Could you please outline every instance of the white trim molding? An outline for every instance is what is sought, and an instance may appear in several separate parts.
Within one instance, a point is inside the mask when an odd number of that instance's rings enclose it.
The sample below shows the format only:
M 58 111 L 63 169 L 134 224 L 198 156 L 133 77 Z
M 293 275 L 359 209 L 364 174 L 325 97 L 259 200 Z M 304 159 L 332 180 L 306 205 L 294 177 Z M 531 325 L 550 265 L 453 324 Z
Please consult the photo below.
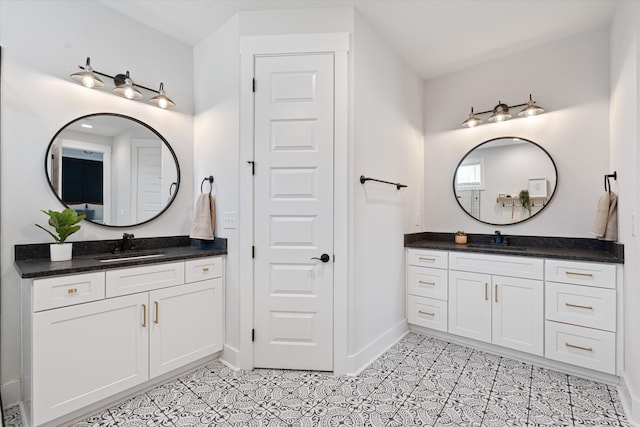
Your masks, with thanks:
M 254 244 L 253 201 L 254 188 L 251 163 L 254 159 L 254 101 L 253 92 L 254 60 L 256 56 L 330 52 L 334 54 L 334 181 L 334 261 L 334 374 L 344 374 L 347 370 L 347 355 L 348 333 L 347 323 L 348 291 L 348 240 L 347 231 L 348 193 L 347 186 L 336 184 L 348 182 L 349 119 L 348 115 L 349 89 L 349 76 L 348 55 L 352 36 L 348 33 L 319 33 L 313 34 L 273 35 L 265 36 L 248 36 L 240 38 L 240 176 L 239 243 L 241 248 L 239 264 L 240 328 L 240 337 L 234 366 L 244 369 L 252 369 L 254 365 L 254 352 L 252 339 L 254 300 L 253 296 L 254 268 L 251 249 Z
M 634 393 L 634 391 L 629 388 L 627 379 L 625 374 L 620 376 L 620 382 L 617 387 L 619 397 L 623 407 L 628 423 L 633 426 L 640 427 L 640 396 Z
M 348 356 L 348 366 L 347 375 L 357 375 L 368 366 L 404 337 L 409 331 L 407 320 L 403 320 L 356 353 Z

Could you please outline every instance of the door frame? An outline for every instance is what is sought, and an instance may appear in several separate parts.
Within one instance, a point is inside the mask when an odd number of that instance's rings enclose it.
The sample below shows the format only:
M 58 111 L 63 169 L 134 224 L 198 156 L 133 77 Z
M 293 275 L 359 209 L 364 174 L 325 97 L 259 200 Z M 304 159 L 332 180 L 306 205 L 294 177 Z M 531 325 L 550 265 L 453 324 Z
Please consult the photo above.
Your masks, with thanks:
M 254 60 L 256 56 L 316 53 L 333 53 L 334 57 L 334 231 L 334 261 L 333 364 L 335 374 L 347 373 L 348 301 L 348 265 L 349 261 L 348 240 L 348 153 L 349 149 L 348 106 L 348 95 L 350 33 L 324 33 L 320 34 L 302 34 L 240 37 L 240 178 L 239 240 L 240 246 L 239 293 L 240 307 L 239 348 L 233 356 L 225 347 L 225 359 L 241 369 L 252 369 L 254 365 L 254 351 L 252 339 L 252 332 L 254 321 L 254 265 L 251 249 L 254 244 L 254 184 L 251 164 L 246 162 L 254 160 L 254 99 L 253 92 Z

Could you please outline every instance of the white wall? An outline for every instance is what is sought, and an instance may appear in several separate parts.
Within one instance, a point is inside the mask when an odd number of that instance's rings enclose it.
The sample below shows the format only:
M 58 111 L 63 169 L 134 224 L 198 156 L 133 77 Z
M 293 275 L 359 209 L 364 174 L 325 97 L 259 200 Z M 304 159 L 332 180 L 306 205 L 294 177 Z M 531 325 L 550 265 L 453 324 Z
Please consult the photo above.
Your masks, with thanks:
M 491 233 L 498 228 L 505 234 L 589 237 L 597 199 L 603 191 L 603 175 L 609 172 L 609 104 L 608 29 L 602 29 L 527 50 L 456 73 L 425 81 L 425 213 L 424 230 L 450 232 L 460 229 L 474 233 Z M 558 171 L 558 188 L 553 200 L 544 211 L 530 220 L 520 224 L 505 226 L 486 225 L 476 221 L 461 210 L 453 197 L 452 186 L 453 175 L 458 162 L 466 152 L 483 141 L 501 136 L 517 136 L 534 141 L 547 150 L 556 163 Z M 471 106 L 477 111 L 490 110 L 500 101 L 513 105 L 527 100 L 530 92 L 547 113 L 536 117 L 515 119 L 503 123 L 487 124 L 469 129 L 460 128 L 460 124 L 467 116 Z
M 214 176 L 214 193 L 216 197 L 217 229 L 216 235 L 228 239 L 227 256 L 225 270 L 226 325 L 225 338 L 227 348 L 231 347 L 231 355 L 239 349 L 240 302 L 239 297 L 239 260 L 238 229 L 222 229 L 222 213 L 227 212 L 239 213 L 239 175 L 240 171 L 239 144 L 239 77 L 240 73 L 239 52 L 239 20 L 237 14 L 217 31 L 194 47 L 195 120 L 194 125 L 194 179 L 198 184 L 196 191 L 200 191 L 199 184 L 205 176 Z
M 637 146 L 640 139 L 640 121 L 638 117 L 640 110 L 640 87 L 638 74 L 640 70 L 640 4 L 636 2 L 619 2 L 611 27 L 610 43 L 611 51 L 611 80 L 610 137 L 611 169 L 617 170 L 619 177 L 616 187 L 619 194 L 618 214 L 619 230 L 619 239 L 625 246 L 624 283 L 624 326 L 625 367 L 623 378 L 630 394 L 627 416 L 640 425 L 640 342 L 636 325 L 640 325 L 640 289 L 638 285 L 640 278 L 640 265 L 636 262 L 640 257 L 640 243 L 637 232 L 633 232 L 631 222 L 632 215 L 640 212 L 640 198 L 637 193 L 640 186 L 640 175 L 637 171 L 640 161 L 640 151 Z
M 350 183 L 352 198 L 351 214 L 352 288 L 348 311 L 349 321 L 349 354 L 355 358 L 355 368 L 361 367 L 406 329 L 405 291 L 404 278 L 405 271 L 403 234 L 422 230 L 416 223 L 416 216 L 422 218 L 423 212 L 422 196 L 423 192 L 423 81 L 400 57 L 360 14 L 356 12 L 353 51 L 354 60 L 353 87 L 353 157 L 350 162 L 352 166 Z M 393 186 L 371 182 L 362 185 L 359 181 L 360 175 L 406 184 L 408 188 L 398 190 Z
M 47 235 L 32 225 L 46 220 L 39 210 L 63 208 L 48 187 L 44 169 L 45 152 L 52 137 L 62 126 L 77 117 L 95 112 L 113 112 L 132 116 L 147 123 L 165 137 L 173 147 L 180 163 L 183 187 L 175 202 L 161 218 L 143 226 L 124 229 L 106 228 L 85 222 L 81 230 L 72 237 L 70 241 L 118 238 L 125 229 L 138 237 L 188 234 L 193 203 L 191 190 L 193 171 L 192 143 L 193 139 L 193 72 L 192 49 L 95 2 L 41 0 L 37 1 L 20 1 L 2 0 L 0 4 L 0 44 L 2 48 L 2 93 L 0 234 L 1 238 L 1 361 L 0 365 L 3 401 L 7 406 L 20 400 L 20 280 L 13 266 L 14 244 L 49 242 Z M 85 61 L 91 55 L 93 68 L 112 75 L 129 70 L 133 79 L 146 86 L 157 87 L 161 81 L 178 107 L 172 111 L 165 111 L 145 103 L 129 101 L 103 91 L 92 91 L 72 82 L 69 78 Z

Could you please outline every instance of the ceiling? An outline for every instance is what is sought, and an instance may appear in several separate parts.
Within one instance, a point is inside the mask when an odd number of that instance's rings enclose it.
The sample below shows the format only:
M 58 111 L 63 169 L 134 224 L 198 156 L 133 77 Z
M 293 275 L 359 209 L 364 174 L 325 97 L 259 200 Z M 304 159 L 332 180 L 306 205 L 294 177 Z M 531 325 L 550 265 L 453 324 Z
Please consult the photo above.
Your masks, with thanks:
M 634 0 L 288 0 L 284 1 L 254 0 L 95 0 L 101 3 L 189 45 L 195 45 L 222 25 L 236 13 L 243 11 L 353 6 L 385 37 L 393 48 L 425 79 L 447 74 L 527 48 L 585 32 L 608 25 L 613 15 L 617 1 L 638 1 Z

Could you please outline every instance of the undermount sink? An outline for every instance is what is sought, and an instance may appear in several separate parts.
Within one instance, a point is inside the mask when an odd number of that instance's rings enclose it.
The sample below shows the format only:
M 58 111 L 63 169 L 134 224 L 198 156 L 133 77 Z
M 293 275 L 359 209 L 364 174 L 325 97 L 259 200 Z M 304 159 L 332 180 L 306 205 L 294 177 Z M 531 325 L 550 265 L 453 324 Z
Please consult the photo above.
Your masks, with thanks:
M 163 252 L 140 252 L 138 253 L 132 252 L 128 253 L 123 253 L 119 254 L 102 256 L 95 258 L 100 262 L 105 263 L 116 262 L 120 262 L 132 260 L 145 259 L 161 257 L 165 255 Z
M 466 246 L 472 248 L 485 249 L 489 250 L 502 251 L 515 251 L 522 252 L 527 251 L 527 247 L 518 247 L 510 246 L 502 244 L 477 244 L 471 243 Z

